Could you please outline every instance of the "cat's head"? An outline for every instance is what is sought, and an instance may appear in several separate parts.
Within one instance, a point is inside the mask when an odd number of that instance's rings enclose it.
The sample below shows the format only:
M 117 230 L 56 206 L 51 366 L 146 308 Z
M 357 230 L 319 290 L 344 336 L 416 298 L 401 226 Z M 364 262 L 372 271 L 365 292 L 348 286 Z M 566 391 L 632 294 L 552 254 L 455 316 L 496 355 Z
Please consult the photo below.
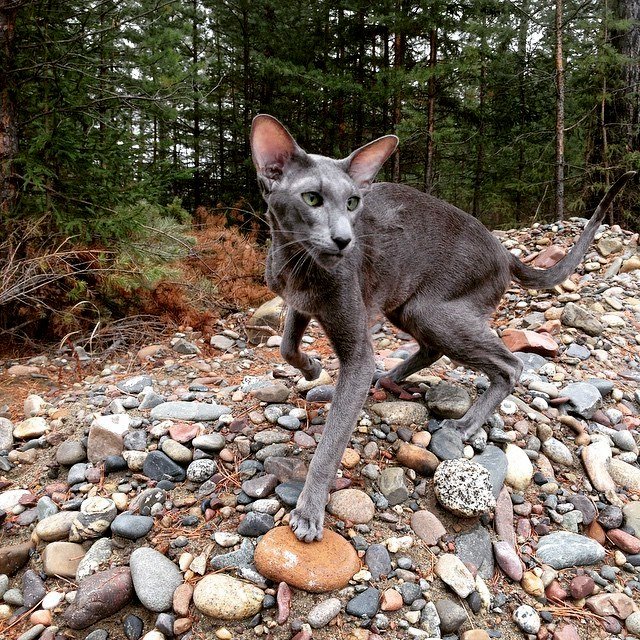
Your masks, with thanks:
M 384 136 L 358 149 L 345 159 L 338 160 L 319 155 L 309 154 L 302 150 L 284 126 L 276 119 L 267 115 L 257 115 L 253 121 L 251 135 L 252 156 L 262 193 L 271 210 L 270 223 L 276 233 L 282 234 L 282 240 L 299 243 L 320 266 L 330 269 L 338 264 L 353 248 L 357 242 L 353 225 L 362 208 L 362 196 L 371 184 L 383 164 L 395 150 L 398 143 L 397 136 Z

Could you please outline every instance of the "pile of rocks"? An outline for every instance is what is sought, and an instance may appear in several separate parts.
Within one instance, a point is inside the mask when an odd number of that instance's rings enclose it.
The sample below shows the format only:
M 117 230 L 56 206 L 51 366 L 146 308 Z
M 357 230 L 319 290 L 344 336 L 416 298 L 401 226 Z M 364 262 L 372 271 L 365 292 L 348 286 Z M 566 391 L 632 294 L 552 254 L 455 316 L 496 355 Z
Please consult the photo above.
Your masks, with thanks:
M 441 419 L 464 416 L 474 396 L 487 390 L 487 380 L 444 359 L 402 384 L 373 389 L 342 461 L 328 505 L 324 541 L 306 545 L 297 541 L 286 526 L 326 420 L 337 366 L 318 327 L 312 325 L 302 342 L 305 351 L 322 357 L 325 370 L 319 380 L 308 383 L 280 360 L 277 301 L 248 320 L 241 314 L 220 322 L 220 333 L 207 340 L 187 328 L 163 344 L 147 345 L 134 356 L 99 365 L 81 349 L 70 355 L 40 356 L 25 363 L 0 362 L 0 380 L 18 393 L 28 381 L 41 392 L 12 397 L 0 421 L 0 636 L 19 639 L 90 638 L 297 638 L 459 638 L 466 640 L 529 638 L 567 640 L 640 636 L 640 612 L 636 603 L 640 586 L 640 468 L 638 461 L 640 414 L 640 267 L 637 236 L 614 228 L 603 228 L 579 272 L 552 293 L 510 289 L 496 317 L 496 329 L 525 365 L 519 386 L 467 445 L 454 430 L 439 427 Z M 506 247 L 526 261 L 547 267 L 564 254 L 560 241 L 572 242 L 580 221 L 499 234 Z M 382 323 L 371 331 L 380 368 L 389 369 L 418 348 L 409 337 Z

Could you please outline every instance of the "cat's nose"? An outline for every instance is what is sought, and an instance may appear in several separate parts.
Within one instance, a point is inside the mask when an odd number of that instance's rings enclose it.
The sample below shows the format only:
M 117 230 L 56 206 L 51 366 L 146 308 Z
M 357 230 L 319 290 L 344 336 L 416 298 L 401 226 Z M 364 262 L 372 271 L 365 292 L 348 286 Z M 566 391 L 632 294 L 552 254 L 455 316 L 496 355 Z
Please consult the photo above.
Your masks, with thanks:
M 352 238 L 349 236 L 334 236 L 331 238 L 340 251 L 344 250 L 350 243 Z

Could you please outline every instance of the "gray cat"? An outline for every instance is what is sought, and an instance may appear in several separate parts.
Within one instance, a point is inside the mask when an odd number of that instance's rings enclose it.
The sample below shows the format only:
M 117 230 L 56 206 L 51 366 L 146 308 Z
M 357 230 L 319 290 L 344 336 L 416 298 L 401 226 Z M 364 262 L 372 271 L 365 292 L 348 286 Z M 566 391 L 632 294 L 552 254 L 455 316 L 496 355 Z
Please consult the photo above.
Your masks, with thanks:
M 491 384 L 460 420 L 445 420 L 442 427 L 456 428 L 465 439 L 479 429 L 501 401 L 512 391 L 523 366 L 489 327 L 488 321 L 512 279 L 527 288 L 545 289 L 561 283 L 577 268 L 613 199 L 635 172 L 625 173 L 606 194 L 574 247 L 563 260 L 549 270 L 536 270 L 518 261 L 479 221 L 448 203 L 404 185 L 372 182 L 382 165 L 394 152 L 399 140 L 394 136 L 384 136 L 354 151 L 347 159 L 338 160 L 304 152 L 281 123 L 269 115 L 258 115 L 253 122 L 251 134 L 252 155 L 263 197 L 267 203 L 272 242 L 265 269 L 268 287 L 283 297 L 288 306 L 281 348 L 282 356 L 309 380 L 319 377 L 321 365 L 299 350 L 300 341 L 311 318 L 316 318 L 330 340 L 341 365 L 331 410 L 290 524 L 297 537 L 308 542 L 321 538 L 325 507 L 329 491 L 376 372 L 368 327 L 379 312 L 418 341 L 419 351 L 384 375 L 397 382 L 433 363 L 444 354 L 469 367 L 484 372 Z

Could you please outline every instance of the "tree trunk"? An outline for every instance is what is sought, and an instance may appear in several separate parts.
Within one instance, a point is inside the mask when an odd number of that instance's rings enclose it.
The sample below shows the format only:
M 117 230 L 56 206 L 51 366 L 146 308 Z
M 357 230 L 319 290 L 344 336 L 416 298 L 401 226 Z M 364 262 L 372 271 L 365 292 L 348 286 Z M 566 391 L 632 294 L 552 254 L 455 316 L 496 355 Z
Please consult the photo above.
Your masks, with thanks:
M 637 151 L 640 146 L 640 0 L 618 0 L 616 8 L 617 17 L 629 22 L 629 26 L 621 36 L 615 40 L 616 46 L 620 52 L 626 59 L 624 71 L 624 84 L 625 88 L 624 97 L 626 107 L 624 116 L 626 128 L 626 148 L 627 152 Z
M 401 84 L 397 76 L 401 73 L 404 66 L 405 50 L 406 39 L 401 21 L 403 13 L 403 4 L 402 0 L 397 0 L 396 5 L 396 22 L 394 38 L 394 69 L 396 73 L 394 91 L 393 116 L 393 123 L 394 129 L 397 133 L 397 128 L 402 119 L 402 97 Z M 400 182 L 400 155 L 397 150 L 393 156 L 392 173 L 392 178 L 393 182 Z
M 481 213 L 482 184 L 484 169 L 484 146 L 485 124 L 486 71 L 486 17 L 483 17 L 483 32 L 480 50 L 480 66 L 479 93 L 479 112 L 478 141 L 476 149 L 476 162 L 474 180 L 472 207 L 472 213 L 474 217 L 479 217 Z
M 15 24 L 18 5 L 10 0 L 0 0 L 0 218 L 5 218 L 15 205 L 17 196 L 16 178 L 13 171 L 13 163 L 18 151 L 18 135 L 16 119 L 15 91 L 10 73 L 13 67 Z
M 193 145 L 194 163 L 193 186 L 193 211 L 200 205 L 201 197 L 200 154 L 200 108 L 199 91 L 198 68 L 198 48 L 199 44 L 198 35 L 198 0 L 193 0 L 192 6 L 193 10 L 192 23 L 192 69 L 193 115 Z
M 523 191 L 523 179 L 525 167 L 525 143 L 524 136 L 527 120 L 526 84 L 527 56 L 526 46 L 529 27 L 529 0 L 523 0 L 518 36 L 518 62 L 519 124 L 520 126 L 518 146 L 517 185 L 515 199 L 516 208 L 515 215 L 516 221 L 520 221 L 522 213 Z
M 437 60 L 437 31 L 435 28 L 430 31 L 429 43 L 430 47 L 429 62 L 428 101 L 427 130 L 427 146 L 425 162 L 424 188 L 425 192 L 430 193 L 433 187 L 434 167 L 434 147 L 435 119 L 436 81 L 435 75 Z
M 565 94 L 563 48 L 563 0 L 556 0 L 555 15 L 555 61 L 556 83 L 556 148 L 555 171 L 555 211 L 556 219 L 562 220 L 564 216 L 564 110 Z

